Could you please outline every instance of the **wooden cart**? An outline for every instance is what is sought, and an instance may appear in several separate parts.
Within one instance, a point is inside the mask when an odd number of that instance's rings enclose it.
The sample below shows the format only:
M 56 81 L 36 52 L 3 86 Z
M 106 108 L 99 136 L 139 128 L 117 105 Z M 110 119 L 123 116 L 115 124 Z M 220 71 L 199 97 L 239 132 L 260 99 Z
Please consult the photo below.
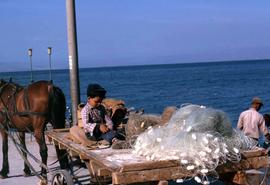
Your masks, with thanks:
M 91 177 L 110 177 L 112 184 L 126 184 L 146 182 L 167 183 L 167 180 L 174 180 L 183 178 L 191 175 L 188 170 L 182 168 L 178 160 L 159 161 L 147 161 L 144 157 L 133 154 L 131 149 L 126 149 L 116 150 L 111 148 L 90 150 L 80 144 L 75 143 L 65 136 L 69 133 L 69 129 L 56 129 L 46 133 L 47 137 L 57 146 L 61 149 L 66 149 L 71 157 L 79 157 L 85 164 Z M 229 175 L 231 177 L 230 181 L 235 180 L 235 173 L 239 176 L 239 172 L 250 169 L 268 168 L 268 157 L 266 153 L 262 151 L 249 151 L 247 152 L 243 152 L 242 160 L 238 163 L 227 163 L 220 166 L 216 169 L 221 178 L 228 179 Z M 67 184 L 72 184 L 70 179 Z

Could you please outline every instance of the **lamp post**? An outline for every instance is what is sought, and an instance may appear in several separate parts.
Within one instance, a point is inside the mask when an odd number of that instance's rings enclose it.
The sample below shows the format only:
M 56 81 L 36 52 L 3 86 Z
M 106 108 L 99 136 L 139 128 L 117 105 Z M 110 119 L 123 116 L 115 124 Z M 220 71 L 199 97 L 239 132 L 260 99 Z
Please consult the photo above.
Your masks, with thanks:
M 32 48 L 29 48 L 28 50 L 28 54 L 30 63 L 30 67 L 31 77 L 31 84 L 33 81 L 33 76 L 32 63 Z
M 52 78 L 51 65 L 51 57 L 52 51 L 52 47 L 48 47 L 48 51 L 49 61 L 49 70 L 50 80 L 52 83 Z

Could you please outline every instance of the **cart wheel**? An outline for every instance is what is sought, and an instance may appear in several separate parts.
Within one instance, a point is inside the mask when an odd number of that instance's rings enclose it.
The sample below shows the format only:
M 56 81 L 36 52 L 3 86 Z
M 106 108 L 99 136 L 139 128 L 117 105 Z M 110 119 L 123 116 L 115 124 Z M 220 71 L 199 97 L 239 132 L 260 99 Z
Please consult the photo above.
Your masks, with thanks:
M 52 177 L 52 181 L 51 185 L 74 185 L 73 180 L 71 176 L 67 170 L 59 170 L 55 172 Z

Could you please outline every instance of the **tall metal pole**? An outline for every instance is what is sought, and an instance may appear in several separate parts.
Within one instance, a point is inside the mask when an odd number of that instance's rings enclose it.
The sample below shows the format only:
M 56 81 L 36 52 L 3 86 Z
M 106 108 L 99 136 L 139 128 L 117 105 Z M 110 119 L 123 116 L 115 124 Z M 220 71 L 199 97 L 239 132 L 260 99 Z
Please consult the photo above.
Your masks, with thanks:
M 78 123 L 77 112 L 77 107 L 80 101 L 80 91 L 79 84 L 78 63 L 78 57 L 77 40 L 76 25 L 75 4 L 75 0 L 66 0 L 67 23 L 68 43 L 69 60 L 70 78 L 71 95 L 72 105 L 72 114 L 73 124 L 77 124 Z
M 52 71 L 51 66 L 51 57 L 52 51 L 52 47 L 48 47 L 48 51 L 49 61 L 49 73 L 51 83 L 52 81 L 52 74 L 51 69 Z
M 33 81 L 33 76 L 32 63 L 32 48 L 30 48 L 29 50 L 28 48 L 28 53 L 30 64 L 31 80 L 30 82 L 32 83 Z

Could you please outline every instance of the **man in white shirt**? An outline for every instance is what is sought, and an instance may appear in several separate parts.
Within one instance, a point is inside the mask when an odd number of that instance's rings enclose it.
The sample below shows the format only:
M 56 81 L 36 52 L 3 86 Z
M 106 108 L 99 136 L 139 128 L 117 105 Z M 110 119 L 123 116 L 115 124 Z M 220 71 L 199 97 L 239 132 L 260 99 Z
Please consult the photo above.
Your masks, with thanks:
M 251 107 L 247 110 L 243 112 L 240 114 L 237 126 L 238 129 L 242 130 L 245 134 L 246 135 L 258 141 L 261 132 L 267 139 L 270 139 L 269 131 L 268 130 L 265 124 L 265 121 L 262 115 L 258 112 L 263 105 L 263 104 L 262 100 L 258 97 L 254 97 L 252 100 L 251 105 Z

